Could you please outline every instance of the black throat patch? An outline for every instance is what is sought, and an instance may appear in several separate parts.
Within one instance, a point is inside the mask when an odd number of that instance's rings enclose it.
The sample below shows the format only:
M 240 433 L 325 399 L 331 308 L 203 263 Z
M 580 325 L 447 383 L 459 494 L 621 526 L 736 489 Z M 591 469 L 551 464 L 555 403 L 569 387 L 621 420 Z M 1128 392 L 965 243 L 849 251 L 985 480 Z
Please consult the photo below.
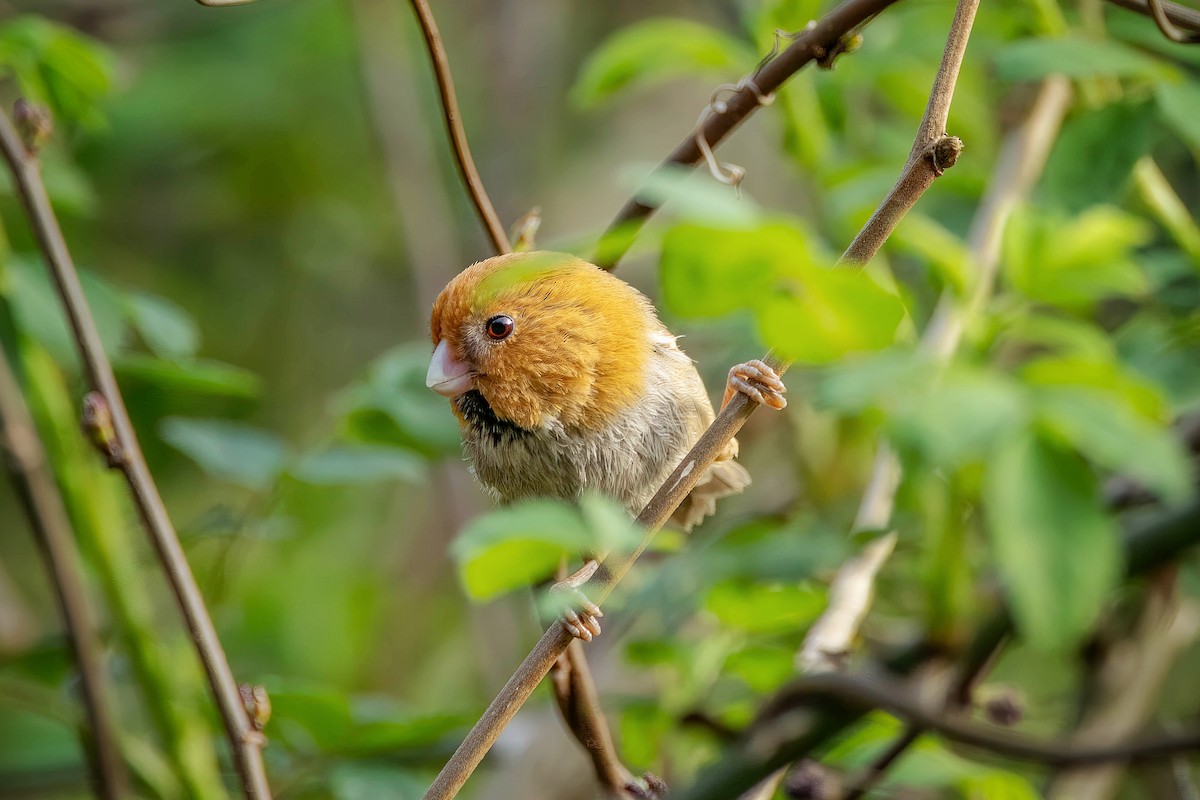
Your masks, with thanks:
M 516 437 L 528 435 L 530 431 L 498 417 L 490 405 L 478 390 L 472 390 L 455 397 L 456 407 L 472 428 L 480 435 L 489 437 L 497 446 L 506 437 Z

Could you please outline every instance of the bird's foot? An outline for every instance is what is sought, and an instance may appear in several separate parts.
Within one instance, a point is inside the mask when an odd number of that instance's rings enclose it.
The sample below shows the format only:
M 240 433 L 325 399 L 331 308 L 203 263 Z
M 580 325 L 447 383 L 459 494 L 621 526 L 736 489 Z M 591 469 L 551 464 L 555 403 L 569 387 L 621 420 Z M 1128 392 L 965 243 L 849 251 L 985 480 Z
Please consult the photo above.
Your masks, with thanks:
M 568 577 L 552 585 L 549 590 L 551 595 L 558 595 L 555 599 L 555 607 L 561 610 L 562 620 L 567 630 L 575 637 L 584 641 L 590 641 L 602 632 L 598 619 L 604 615 L 599 606 L 590 600 L 580 588 L 594 575 L 599 566 L 599 561 L 589 560 L 580 570 Z
M 659 800 L 667 796 L 668 788 L 664 781 L 652 773 L 646 772 L 641 779 L 628 782 L 625 787 L 626 792 L 641 800 Z
M 742 393 L 755 402 L 773 409 L 782 409 L 788 404 L 783 395 L 787 392 L 786 387 L 775 370 L 763 361 L 755 359 L 732 367 L 729 373 L 727 386 L 722 406 L 726 405 L 735 393 Z

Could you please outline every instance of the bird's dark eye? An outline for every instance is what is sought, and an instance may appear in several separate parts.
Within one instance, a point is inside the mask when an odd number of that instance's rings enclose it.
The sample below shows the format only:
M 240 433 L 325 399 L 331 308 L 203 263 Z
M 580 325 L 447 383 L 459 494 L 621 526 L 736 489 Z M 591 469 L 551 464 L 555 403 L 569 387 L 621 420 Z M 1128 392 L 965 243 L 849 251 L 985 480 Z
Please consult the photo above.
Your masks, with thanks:
M 508 337 L 514 331 L 514 322 L 509 316 L 503 315 L 499 315 L 489 319 L 486 324 L 486 332 L 490 339 L 497 340 L 502 340 Z

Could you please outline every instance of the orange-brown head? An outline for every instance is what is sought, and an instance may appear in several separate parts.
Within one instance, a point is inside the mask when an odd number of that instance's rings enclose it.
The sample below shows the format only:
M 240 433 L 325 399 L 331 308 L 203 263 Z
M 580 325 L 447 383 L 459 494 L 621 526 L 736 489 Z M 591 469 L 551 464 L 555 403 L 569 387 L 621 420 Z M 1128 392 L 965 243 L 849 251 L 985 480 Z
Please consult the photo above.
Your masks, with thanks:
M 650 301 L 629 285 L 593 265 L 565 253 L 527 252 L 495 257 L 472 265 L 453 279 L 434 302 L 430 331 L 435 349 L 426 381 L 431 389 L 452 398 L 476 389 L 499 418 L 524 428 L 535 428 L 554 417 L 568 427 L 596 428 L 631 405 L 646 388 L 646 373 L 653 345 L 652 334 L 658 325 Z

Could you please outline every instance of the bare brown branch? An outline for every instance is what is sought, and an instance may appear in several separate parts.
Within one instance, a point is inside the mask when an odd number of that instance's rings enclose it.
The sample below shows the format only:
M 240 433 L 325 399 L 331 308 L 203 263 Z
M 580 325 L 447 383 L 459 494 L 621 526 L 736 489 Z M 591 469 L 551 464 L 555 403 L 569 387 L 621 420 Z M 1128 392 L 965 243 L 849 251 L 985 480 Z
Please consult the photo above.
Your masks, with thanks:
M 723 112 L 707 115 L 700 130 L 691 132 L 660 165 L 659 170 L 680 166 L 696 167 L 704 158 L 699 140 L 713 148 L 762 105 L 762 101 L 808 63 L 826 58 L 849 32 L 898 0 L 847 0 L 823 18 L 814 22 L 796 37 L 791 45 L 740 84 L 742 88 L 725 100 Z M 603 257 L 596 262 L 610 270 L 625 253 L 636 232 L 657 208 L 634 198 L 627 203 L 610 224 L 602 239 L 608 240 L 610 234 L 620 231 L 620 244 L 609 242 L 605 247 Z
M 454 153 L 456 164 L 481 221 L 485 227 L 497 253 L 506 253 L 512 250 L 504 224 L 500 220 L 489 198 L 473 161 L 462 122 L 449 63 L 433 14 L 426 0 L 410 0 L 426 43 L 437 81 L 443 112 L 443 116 Z
M 955 164 L 962 149 L 962 142 L 956 137 L 945 135 L 951 102 L 980 0 L 959 0 L 941 61 L 924 114 L 907 161 L 897 182 L 842 256 L 842 260 L 851 264 L 865 264 L 873 258 L 899 222 L 940 175 Z
M 136 506 L 170 584 L 202 662 L 231 745 L 233 759 L 247 796 L 255 800 L 271 797 L 257 736 L 241 703 L 237 685 L 202 596 L 143 455 L 76 270 L 41 177 L 38 158 L 27 151 L 7 115 L 0 113 L 0 145 L 37 241 L 48 263 L 90 385 L 107 402 L 121 456 L 119 467 L 128 483 Z
M 129 795 L 129 782 L 117 744 L 117 731 L 105 682 L 102 654 L 68 515 L 56 482 L 48 467 L 46 453 L 3 347 L 0 347 L 0 426 L 10 474 L 27 513 L 52 583 L 79 671 L 81 692 L 88 728 L 84 738 L 98 794 L 106 800 L 118 800 Z
M 908 722 L 913 726 L 934 732 L 954 742 L 1012 759 L 1051 765 L 1086 765 L 1164 757 L 1176 753 L 1200 750 L 1200 728 L 1174 734 L 1148 734 L 1104 745 L 1089 745 L 1063 741 L 1042 741 L 950 717 L 916 699 L 908 689 L 892 680 L 876 677 L 869 680 L 831 673 L 800 679 L 780 693 L 760 721 L 754 725 L 749 737 L 771 738 L 765 729 L 786 730 L 788 717 L 817 705 L 833 702 L 844 707 L 862 711 L 881 710 Z

